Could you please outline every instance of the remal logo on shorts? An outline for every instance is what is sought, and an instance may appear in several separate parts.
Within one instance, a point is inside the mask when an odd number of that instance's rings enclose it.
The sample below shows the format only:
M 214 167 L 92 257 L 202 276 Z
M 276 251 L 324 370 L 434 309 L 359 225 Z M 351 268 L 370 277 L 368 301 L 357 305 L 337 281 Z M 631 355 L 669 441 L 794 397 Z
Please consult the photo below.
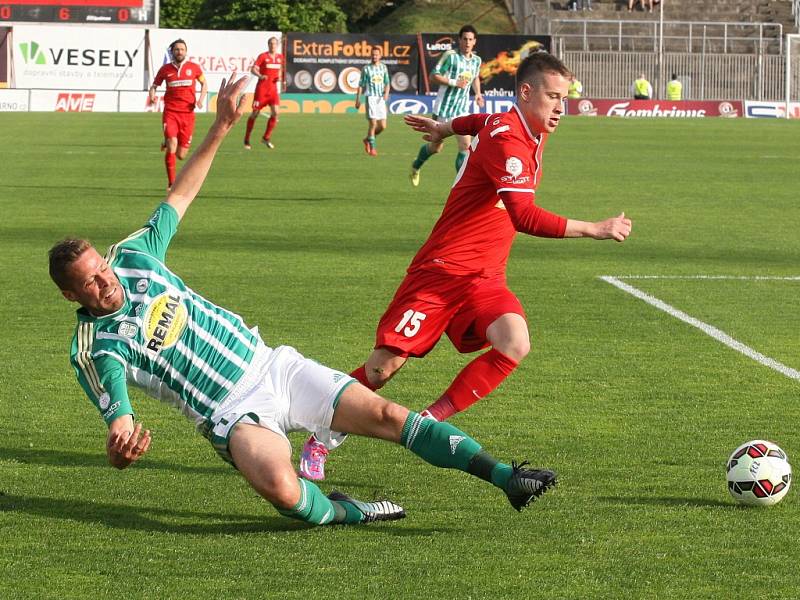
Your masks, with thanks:
M 33 41 L 29 42 L 23 42 L 18 45 L 25 64 L 46 64 L 45 55 L 40 46 L 37 42 Z

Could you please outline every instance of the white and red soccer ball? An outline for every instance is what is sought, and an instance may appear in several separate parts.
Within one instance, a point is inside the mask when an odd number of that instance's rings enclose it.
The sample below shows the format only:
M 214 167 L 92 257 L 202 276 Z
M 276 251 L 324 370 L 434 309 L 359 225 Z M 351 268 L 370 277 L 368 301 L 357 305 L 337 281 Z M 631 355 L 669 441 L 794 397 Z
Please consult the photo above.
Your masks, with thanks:
M 785 496 L 791 486 L 791 468 L 786 453 L 778 446 L 772 442 L 763 440 L 753 440 L 739 446 L 731 455 L 727 463 L 727 477 L 728 489 L 732 497 L 739 502 L 748 505 L 764 506 L 776 504 Z

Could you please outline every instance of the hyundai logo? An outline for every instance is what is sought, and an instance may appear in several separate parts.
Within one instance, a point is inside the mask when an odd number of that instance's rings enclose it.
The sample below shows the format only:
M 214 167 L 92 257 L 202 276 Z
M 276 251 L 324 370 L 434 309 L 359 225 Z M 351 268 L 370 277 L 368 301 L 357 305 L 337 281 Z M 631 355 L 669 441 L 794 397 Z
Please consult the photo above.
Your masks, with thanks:
M 411 98 L 406 98 L 395 100 L 390 104 L 390 112 L 393 114 L 423 114 L 429 112 L 428 106 L 422 101 Z

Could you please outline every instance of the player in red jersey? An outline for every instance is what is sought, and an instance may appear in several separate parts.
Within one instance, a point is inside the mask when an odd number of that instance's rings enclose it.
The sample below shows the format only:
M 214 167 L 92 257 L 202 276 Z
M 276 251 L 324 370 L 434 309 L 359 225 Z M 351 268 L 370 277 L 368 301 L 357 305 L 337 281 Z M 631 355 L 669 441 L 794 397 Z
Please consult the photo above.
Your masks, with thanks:
M 159 69 L 149 90 L 149 100 L 152 105 L 156 99 L 156 90 L 162 82 L 166 82 L 166 89 L 162 119 L 164 137 L 165 163 L 168 180 L 168 190 L 172 185 L 175 179 L 176 158 L 183 160 L 187 154 L 192 140 L 195 118 L 194 111 L 196 107 L 202 109 L 207 93 L 207 83 L 200 66 L 193 62 L 186 60 L 187 46 L 184 40 L 179 39 L 170 44 L 169 50 L 173 60 Z M 196 99 L 196 82 L 201 82 L 200 97 Z
M 270 109 L 270 115 L 262 141 L 270 149 L 274 148 L 271 138 L 272 133 L 278 121 L 278 107 L 280 103 L 279 86 L 283 76 L 284 58 L 282 54 L 278 52 L 279 46 L 279 41 L 275 36 L 268 39 L 268 51 L 258 55 L 251 71 L 259 80 L 257 84 L 252 105 L 253 110 L 247 121 L 244 142 L 245 149 L 251 149 L 250 140 L 251 133 L 260 112 L 267 105 Z
M 489 350 L 467 364 L 443 394 L 422 413 L 442 421 L 486 396 L 506 378 L 529 352 L 530 343 L 526 317 L 518 298 L 507 288 L 505 271 L 510 250 L 517 232 L 542 237 L 586 237 L 624 241 L 631 232 L 631 220 L 622 215 L 594 223 L 568 219 L 545 210 L 535 204 L 535 191 L 542 174 L 542 154 L 547 137 L 558 127 L 572 74 L 559 59 L 546 53 L 536 53 L 524 59 L 517 72 L 517 104 L 506 114 L 462 116 L 444 124 L 421 116 L 406 116 L 406 122 L 434 144 L 451 135 L 474 135 L 467 157 L 458 174 L 442 214 L 425 244 L 413 259 L 407 274 L 378 325 L 375 348 L 366 363 L 350 374 L 372 390 L 380 389 L 411 357 L 425 357 L 445 332 L 460 353 L 471 353 L 489 346 Z M 301 459 L 301 473 L 308 478 L 323 479 L 327 449 L 312 436 L 306 443 Z

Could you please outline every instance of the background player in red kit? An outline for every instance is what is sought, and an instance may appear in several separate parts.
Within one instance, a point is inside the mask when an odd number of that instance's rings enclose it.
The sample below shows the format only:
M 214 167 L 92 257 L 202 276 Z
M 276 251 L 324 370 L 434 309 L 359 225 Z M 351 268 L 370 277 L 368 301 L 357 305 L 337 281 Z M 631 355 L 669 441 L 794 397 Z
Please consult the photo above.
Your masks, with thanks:
M 430 236 L 414 258 L 404 279 L 378 325 L 375 348 L 366 363 L 350 374 L 372 390 L 380 389 L 405 363 L 408 357 L 425 357 L 445 332 L 460 353 L 471 353 L 490 345 L 490 349 L 467 364 L 445 392 L 421 414 L 443 421 L 490 393 L 511 373 L 531 349 L 525 312 L 516 296 L 508 289 L 505 274 L 509 252 L 517 232 L 543 237 L 586 237 L 624 241 L 631 232 L 631 221 L 622 214 L 596 223 L 573 220 L 549 212 L 535 205 L 535 190 L 541 177 L 542 152 L 548 135 L 558 127 L 572 74 L 560 60 L 546 53 L 536 53 L 522 61 L 517 73 L 517 103 L 508 113 L 488 115 L 467 115 L 443 124 L 421 116 L 406 116 L 406 122 L 434 144 L 453 134 L 474 136 L 469 153 L 456 178 L 445 207 Z M 308 478 L 323 479 L 327 450 L 311 435 L 301 457 L 301 473 Z
M 262 141 L 270 149 L 274 148 L 271 138 L 272 133 L 278 121 L 278 106 L 280 102 L 279 91 L 279 85 L 283 77 L 284 59 L 283 55 L 279 53 L 279 41 L 275 36 L 268 39 L 268 51 L 258 55 L 251 71 L 259 80 L 257 84 L 252 105 L 253 110 L 247 121 L 244 142 L 245 149 L 251 149 L 250 140 L 251 133 L 257 118 L 264 106 L 269 106 L 271 112 Z
M 200 66 L 186 59 L 187 46 L 184 40 L 178 39 L 171 43 L 169 49 L 173 60 L 159 69 L 149 90 L 149 100 L 151 104 L 155 102 L 156 89 L 162 82 L 166 82 L 166 89 L 162 119 L 164 136 L 165 162 L 169 189 L 175 180 L 176 157 L 183 160 L 188 152 L 193 134 L 195 119 L 194 111 L 196 107 L 202 109 L 207 93 L 207 83 Z M 196 99 L 196 82 L 201 82 L 200 96 Z

